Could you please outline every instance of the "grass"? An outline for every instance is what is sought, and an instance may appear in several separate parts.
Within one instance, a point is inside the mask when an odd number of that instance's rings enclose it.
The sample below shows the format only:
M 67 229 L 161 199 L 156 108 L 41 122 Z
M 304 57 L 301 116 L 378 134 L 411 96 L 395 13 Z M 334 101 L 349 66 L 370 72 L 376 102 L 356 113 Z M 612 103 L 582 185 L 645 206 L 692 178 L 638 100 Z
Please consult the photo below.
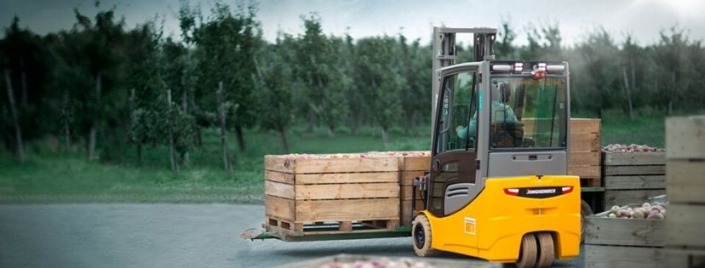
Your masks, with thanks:
M 25 163 L 19 163 L 5 150 L 0 150 L 0 203 L 148 202 L 189 203 L 217 202 L 224 203 L 260 203 L 263 199 L 263 156 L 269 154 L 284 154 L 277 133 L 248 130 L 245 134 L 247 146 L 243 152 L 235 148 L 234 137 L 230 138 L 230 151 L 234 158 L 234 173 L 223 172 L 219 137 L 216 128 L 203 131 L 203 145 L 189 153 L 190 164 L 175 172 L 169 170 L 168 148 L 161 146 L 147 146 L 144 151 L 144 165 L 138 165 L 134 146 L 117 145 L 103 151 L 103 155 L 110 155 L 110 161 L 86 161 L 84 152 L 78 148 L 58 148 L 51 140 L 34 142 L 27 146 L 29 158 Z M 430 135 L 404 135 L 398 130 L 392 132 L 389 148 L 385 149 L 375 129 L 361 129 L 354 135 L 345 130 L 330 139 L 324 130 L 317 130 L 312 133 L 294 128 L 289 138 L 291 153 L 324 153 L 359 152 L 395 150 L 427 150 L 430 146 Z
M 273 132 L 249 130 L 245 132 L 247 146 L 244 151 L 237 150 L 233 136 L 229 141 L 229 149 L 234 158 L 234 173 L 223 172 L 218 130 L 208 129 L 203 131 L 203 145 L 189 153 L 190 165 L 182 167 L 180 172 L 169 171 L 168 149 L 162 146 L 147 146 L 144 151 L 144 166 L 137 165 L 135 146 L 115 145 L 103 151 L 102 155 L 109 156 L 109 160 L 95 161 L 86 161 L 84 151 L 79 148 L 61 148 L 50 140 L 32 142 L 27 147 L 29 158 L 25 163 L 19 163 L 5 150 L 0 150 L 0 203 L 94 202 L 168 202 L 195 203 L 214 202 L 237 203 L 261 203 L 263 198 L 263 156 L 269 154 L 284 154 L 277 134 Z M 377 128 L 362 128 L 354 134 L 343 128 L 331 138 L 324 129 L 317 129 L 313 132 L 306 131 L 304 125 L 292 128 L 289 135 L 290 152 L 302 154 L 424 150 L 430 149 L 430 128 L 422 126 L 407 134 L 398 129 L 390 130 L 390 147 L 384 148 Z M 633 121 L 616 111 L 603 112 L 601 144 L 644 144 L 656 147 L 664 147 L 664 114 L 641 111 Z

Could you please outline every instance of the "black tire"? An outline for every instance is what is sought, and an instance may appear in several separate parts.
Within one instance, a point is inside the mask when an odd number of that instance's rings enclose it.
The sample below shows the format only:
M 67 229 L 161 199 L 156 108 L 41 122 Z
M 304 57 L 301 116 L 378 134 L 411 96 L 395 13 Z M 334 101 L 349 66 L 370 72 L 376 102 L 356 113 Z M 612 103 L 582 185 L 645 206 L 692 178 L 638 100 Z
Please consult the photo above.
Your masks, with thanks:
M 519 268 L 530 267 L 534 267 L 536 264 L 538 253 L 538 247 L 535 235 L 533 234 L 525 234 L 522 239 L 521 245 L 520 247 L 519 258 L 515 264 Z
M 428 218 L 425 215 L 421 214 L 417 215 L 412 224 L 412 235 L 414 250 L 417 256 L 424 257 L 428 257 L 437 256 L 439 253 L 439 251 L 431 248 L 432 232 Z
M 580 244 L 583 244 L 585 240 L 585 232 L 587 221 L 587 217 L 588 217 L 594 214 L 593 210 L 590 206 L 585 200 L 581 200 L 581 233 Z

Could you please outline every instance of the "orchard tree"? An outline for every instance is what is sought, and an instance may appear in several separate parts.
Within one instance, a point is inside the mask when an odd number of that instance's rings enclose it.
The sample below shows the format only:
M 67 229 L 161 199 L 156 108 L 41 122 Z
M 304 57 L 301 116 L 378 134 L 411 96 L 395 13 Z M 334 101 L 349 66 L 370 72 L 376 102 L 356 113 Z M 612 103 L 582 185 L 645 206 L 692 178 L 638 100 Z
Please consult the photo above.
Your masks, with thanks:
M 359 82 L 360 88 L 359 88 L 371 110 L 372 116 L 381 129 L 381 136 L 385 149 L 388 145 L 388 133 L 391 127 L 395 126 L 401 117 L 402 109 L 402 104 L 399 96 L 404 90 L 408 88 L 407 82 L 401 74 L 398 63 L 399 59 L 395 44 L 396 40 L 394 38 L 386 37 L 376 37 L 363 39 L 358 42 L 355 59 L 355 65 L 357 72 L 356 80 Z

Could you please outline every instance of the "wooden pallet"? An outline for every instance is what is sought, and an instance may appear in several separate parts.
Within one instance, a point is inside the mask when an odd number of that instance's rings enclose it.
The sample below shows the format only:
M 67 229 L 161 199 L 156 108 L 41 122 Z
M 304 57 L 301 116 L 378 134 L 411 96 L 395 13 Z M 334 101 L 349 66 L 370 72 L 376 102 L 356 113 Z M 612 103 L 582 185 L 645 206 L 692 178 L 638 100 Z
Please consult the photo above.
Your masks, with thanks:
M 330 234 L 357 232 L 384 232 L 391 231 L 400 226 L 398 219 L 378 220 L 335 221 L 305 222 L 292 222 L 276 218 L 267 217 L 263 226 L 268 232 L 278 233 L 284 235 L 298 236 L 305 235 Z

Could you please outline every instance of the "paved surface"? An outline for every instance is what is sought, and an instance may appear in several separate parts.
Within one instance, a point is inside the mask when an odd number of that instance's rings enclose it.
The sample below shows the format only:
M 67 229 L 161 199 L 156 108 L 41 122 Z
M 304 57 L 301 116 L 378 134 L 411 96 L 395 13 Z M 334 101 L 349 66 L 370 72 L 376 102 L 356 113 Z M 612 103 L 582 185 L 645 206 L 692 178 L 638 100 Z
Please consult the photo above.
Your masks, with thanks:
M 264 209 L 262 205 L 228 205 L 220 204 L 198 205 L 150 204 L 57 204 L 53 205 L 0 205 L 0 267 L 267 267 L 280 266 L 338 254 L 381 255 L 399 257 L 414 257 L 410 238 L 378 239 L 291 243 L 275 240 L 253 241 L 241 239 L 240 234 L 243 230 L 253 227 L 259 228 L 263 219 Z M 460 261 L 479 262 L 462 256 L 445 254 L 444 258 Z M 556 263 L 560 266 L 582 266 L 582 261 Z

